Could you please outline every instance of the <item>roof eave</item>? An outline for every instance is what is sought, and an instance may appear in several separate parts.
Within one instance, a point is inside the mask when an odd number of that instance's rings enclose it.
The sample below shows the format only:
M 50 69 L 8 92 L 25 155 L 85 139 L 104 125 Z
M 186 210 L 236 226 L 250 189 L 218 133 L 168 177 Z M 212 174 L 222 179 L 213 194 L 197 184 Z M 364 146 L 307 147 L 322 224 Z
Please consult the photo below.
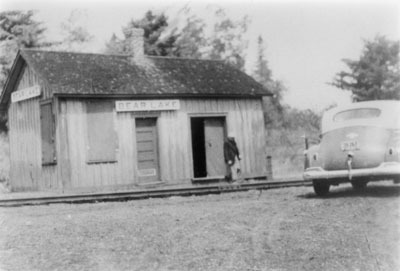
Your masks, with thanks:
M 165 94 L 109 94 L 111 93 L 105 94 L 91 94 L 69 93 L 54 93 L 54 95 L 60 98 L 111 98 L 124 99 L 133 98 L 137 99 L 152 98 L 244 98 L 259 99 L 265 96 L 271 96 L 271 94 L 212 94 L 194 94 L 190 93 L 184 94 L 177 94 L 173 93 Z
M 18 77 L 19 75 L 14 73 L 18 72 L 16 70 L 19 61 L 25 61 L 23 57 L 22 58 L 21 50 L 18 50 L 17 54 L 15 58 L 11 67 L 9 75 L 8 75 L 5 83 L 0 96 L 0 111 L 6 111 L 9 100 L 10 93 L 9 92 L 10 88 L 14 87 L 13 86 L 12 84 L 16 82 L 15 77 L 16 76 Z

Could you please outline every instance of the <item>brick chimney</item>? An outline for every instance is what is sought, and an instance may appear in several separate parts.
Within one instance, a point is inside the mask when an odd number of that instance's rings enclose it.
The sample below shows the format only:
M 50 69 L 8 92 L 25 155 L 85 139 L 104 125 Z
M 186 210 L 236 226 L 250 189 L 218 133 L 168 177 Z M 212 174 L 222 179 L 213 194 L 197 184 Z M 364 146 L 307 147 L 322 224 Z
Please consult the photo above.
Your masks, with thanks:
M 125 35 L 127 44 L 126 45 L 131 62 L 134 63 L 139 64 L 145 60 L 144 47 L 144 30 L 141 28 L 124 28 L 123 31 Z

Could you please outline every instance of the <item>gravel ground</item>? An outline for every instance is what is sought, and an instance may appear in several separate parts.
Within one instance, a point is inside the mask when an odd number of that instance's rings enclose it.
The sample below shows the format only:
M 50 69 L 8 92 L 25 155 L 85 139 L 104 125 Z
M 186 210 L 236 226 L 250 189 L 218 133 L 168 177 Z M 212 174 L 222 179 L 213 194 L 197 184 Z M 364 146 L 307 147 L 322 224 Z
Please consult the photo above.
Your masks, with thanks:
M 0 208 L 0 270 L 7 270 L 297 270 L 400 270 L 399 252 L 400 216 L 399 210 L 400 186 L 387 182 L 370 184 L 363 192 L 354 191 L 347 185 L 332 188 L 329 196 L 323 199 L 314 196 L 311 187 L 303 187 L 234 193 L 193 197 L 177 197 L 134 201 L 72 205 L 66 204 L 56 204 L 45 206 L 31 206 L 8 208 Z

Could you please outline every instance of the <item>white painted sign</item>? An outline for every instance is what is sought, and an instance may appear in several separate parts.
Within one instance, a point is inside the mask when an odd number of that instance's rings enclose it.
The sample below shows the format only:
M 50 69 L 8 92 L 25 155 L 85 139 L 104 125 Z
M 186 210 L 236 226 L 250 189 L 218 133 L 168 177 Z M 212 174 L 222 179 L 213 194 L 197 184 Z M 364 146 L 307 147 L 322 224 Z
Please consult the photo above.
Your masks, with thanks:
M 138 171 L 138 175 L 142 177 L 151 176 L 156 176 L 156 169 L 152 168 L 148 168 L 150 169 L 142 169 Z
M 180 108 L 180 104 L 179 100 L 123 100 L 121 101 L 116 101 L 116 111 L 119 112 L 143 111 L 152 111 L 173 110 L 179 110 Z
M 38 85 L 36 85 L 34 86 L 16 91 L 11 93 L 11 100 L 13 103 L 25 100 L 39 96 L 41 95 L 40 86 Z

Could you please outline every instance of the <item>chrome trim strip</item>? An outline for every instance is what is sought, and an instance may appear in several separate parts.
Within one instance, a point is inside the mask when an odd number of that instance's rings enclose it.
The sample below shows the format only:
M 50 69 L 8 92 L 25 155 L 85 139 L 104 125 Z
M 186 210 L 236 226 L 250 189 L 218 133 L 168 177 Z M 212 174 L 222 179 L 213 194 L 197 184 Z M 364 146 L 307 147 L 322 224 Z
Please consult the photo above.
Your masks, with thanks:
M 352 178 L 362 177 L 367 176 L 372 177 L 400 175 L 400 162 L 386 162 L 375 168 L 357 169 L 352 169 Z M 304 180 L 325 179 L 348 179 L 349 175 L 349 171 L 345 170 L 327 171 L 320 167 L 312 167 L 307 169 L 306 169 L 303 175 Z

